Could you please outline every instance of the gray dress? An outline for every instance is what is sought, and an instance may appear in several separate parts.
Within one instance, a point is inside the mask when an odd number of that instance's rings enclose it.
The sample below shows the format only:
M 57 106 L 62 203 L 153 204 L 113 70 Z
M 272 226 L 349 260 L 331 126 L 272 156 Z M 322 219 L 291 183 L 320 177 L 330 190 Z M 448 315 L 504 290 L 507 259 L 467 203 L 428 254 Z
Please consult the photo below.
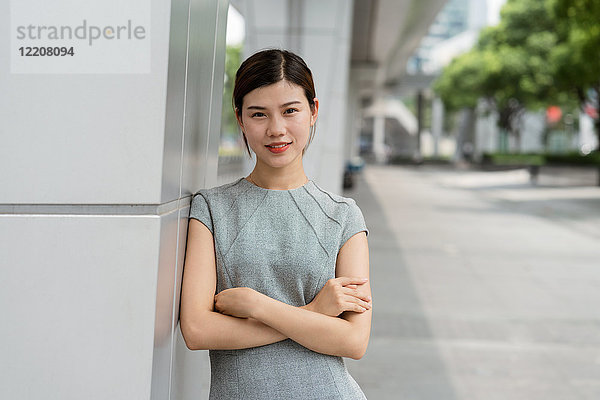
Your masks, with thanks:
M 368 232 L 362 213 L 354 200 L 327 192 L 311 181 L 300 187 L 288 190 L 272 190 L 258 187 L 243 177 L 234 182 L 210 189 L 199 190 L 192 198 L 190 217 L 199 220 L 212 232 L 215 243 L 217 278 L 216 292 L 235 287 L 249 287 L 270 297 L 294 306 L 302 306 L 310 303 L 329 278 L 335 278 L 336 259 L 340 248 L 353 235 L 362 231 Z M 363 392 L 347 371 L 343 358 L 314 352 L 291 340 L 287 339 L 273 344 L 238 350 L 210 350 L 211 372 L 210 400 L 328 399 L 365 399 Z

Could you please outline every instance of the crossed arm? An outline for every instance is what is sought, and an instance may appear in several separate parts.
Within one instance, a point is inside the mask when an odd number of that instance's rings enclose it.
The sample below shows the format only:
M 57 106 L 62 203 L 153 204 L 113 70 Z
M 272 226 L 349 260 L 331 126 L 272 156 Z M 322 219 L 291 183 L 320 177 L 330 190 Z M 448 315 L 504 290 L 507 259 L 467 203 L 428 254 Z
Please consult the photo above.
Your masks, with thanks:
M 330 280 L 309 305 L 296 307 L 281 302 L 248 288 L 235 288 L 224 290 L 215 296 L 216 284 L 216 272 L 214 243 L 212 234 L 205 225 L 194 219 L 190 219 L 182 289 L 180 318 L 181 328 L 187 347 L 193 350 L 206 349 L 239 349 L 265 345 L 289 338 L 316 352 L 359 359 L 365 353 L 369 337 L 371 321 L 370 287 L 368 282 L 369 268 L 367 237 L 364 232 L 357 233 L 346 242 L 339 252 L 336 264 L 336 279 Z

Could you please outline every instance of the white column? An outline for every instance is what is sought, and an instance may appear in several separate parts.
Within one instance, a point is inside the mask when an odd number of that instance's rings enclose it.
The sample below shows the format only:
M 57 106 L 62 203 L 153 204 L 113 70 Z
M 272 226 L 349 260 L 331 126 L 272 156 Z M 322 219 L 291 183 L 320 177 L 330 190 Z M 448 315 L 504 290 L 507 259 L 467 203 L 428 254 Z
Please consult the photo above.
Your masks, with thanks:
M 444 108 L 443 103 L 440 98 L 437 97 L 433 99 L 432 110 L 432 125 L 433 147 L 433 156 L 438 158 L 439 154 L 439 142 L 442 136 L 443 128 Z
M 362 109 L 360 101 L 360 94 L 359 90 L 360 80 L 360 71 L 351 69 L 349 76 L 349 81 L 347 95 L 347 104 L 346 122 L 345 159 L 349 160 L 359 155 L 359 139 L 361 130 L 362 116 Z
M 381 115 L 376 115 L 378 116 L 374 116 L 373 129 L 373 151 L 375 158 L 378 163 L 385 163 L 387 160 L 384 141 L 385 135 L 385 116 Z
M 0 22 L 11 34 L 0 36 L 0 92 L 0 283 L 0 316 L 0 399 L 154 399 L 185 398 L 186 383 L 198 380 L 194 375 L 187 382 L 183 374 L 195 358 L 191 351 L 176 361 L 175 350 L 182 346 L 178 325 L 179 296 L 191 193 L 215 181 L 223 76 L 227 0 L 111 0 L 67 1 L 20 0 L 0 2 Z M 85 21 L 87 27 L 112 27 L 106 31 L 113 39 L 99 38 L 90 46 L 86 40 L 53 40 L 53 46 L 74 46 L 74 57 L 21 57 L 13 49 L 19 24 L 78 27 Z M 123 31 L 121 40 L 113 38 L 118 26 L 128 26 L 128 21 L 146 35 L 136 42 Z M 22 46 L 45 46 L 44 42 L 29 38 L 22 41 Z M 127 48 L 136 56 L 123 57 L 115 50 Z M 176 398 L 172 382 L 183 382 Z
M 582 149 L 587 153 L 592 151 L 598 148 L 598 138 L 594 130 L 593 119 L 586 114 L 580 111 L 579 118 L 579 133 L 578 131 L 579 145 L 580 149 Z

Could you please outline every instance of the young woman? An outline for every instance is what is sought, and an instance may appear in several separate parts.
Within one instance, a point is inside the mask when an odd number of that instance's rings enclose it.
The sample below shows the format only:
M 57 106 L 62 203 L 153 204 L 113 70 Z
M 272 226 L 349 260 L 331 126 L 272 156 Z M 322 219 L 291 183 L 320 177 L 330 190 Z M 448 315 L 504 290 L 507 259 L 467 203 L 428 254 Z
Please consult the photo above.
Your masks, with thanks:
M 303 167 L 303 154 L 312 138 L 319 107 L 310 70 L 299 56 L 285 50 L 264 50 L 253 55 L 243 62 L 237 73 L 233 95 L 233 105 L 248 151 L 253 150 L 256 156 L 256 164 L 249 176 L 228 184 L 195 193 L 192 199 L 181 301 L 180 326 L 188 349 L 210 349 L 211 371 L 210 399 L 320 399 L 365 399 L 364 394 L 347 370 L 342 357 L 361 358 L 365 352 L 370 335 L 371 307 L 367 229 L 361 212 L 354 200 L 325 191 L 306 176 Z

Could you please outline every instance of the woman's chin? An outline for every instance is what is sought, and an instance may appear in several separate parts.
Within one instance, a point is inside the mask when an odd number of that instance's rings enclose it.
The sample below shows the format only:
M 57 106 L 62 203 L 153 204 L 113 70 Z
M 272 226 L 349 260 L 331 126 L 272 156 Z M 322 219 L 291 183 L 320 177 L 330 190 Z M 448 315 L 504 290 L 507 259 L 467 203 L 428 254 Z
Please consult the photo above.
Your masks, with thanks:
M 287 166 L 291 163 L 290 162 L 289 160 L 278 159 L 276 160 L 263 160 L 263 164 L 265 164 L 272 168 L 282 168 Z
M 294 156 L 293 158 L 291 154 L 266 154 L 261 157 L 262 163 L 274 168 L 280 168 L 285 167 L 293 163 L 298 157 L 298 155 Z

